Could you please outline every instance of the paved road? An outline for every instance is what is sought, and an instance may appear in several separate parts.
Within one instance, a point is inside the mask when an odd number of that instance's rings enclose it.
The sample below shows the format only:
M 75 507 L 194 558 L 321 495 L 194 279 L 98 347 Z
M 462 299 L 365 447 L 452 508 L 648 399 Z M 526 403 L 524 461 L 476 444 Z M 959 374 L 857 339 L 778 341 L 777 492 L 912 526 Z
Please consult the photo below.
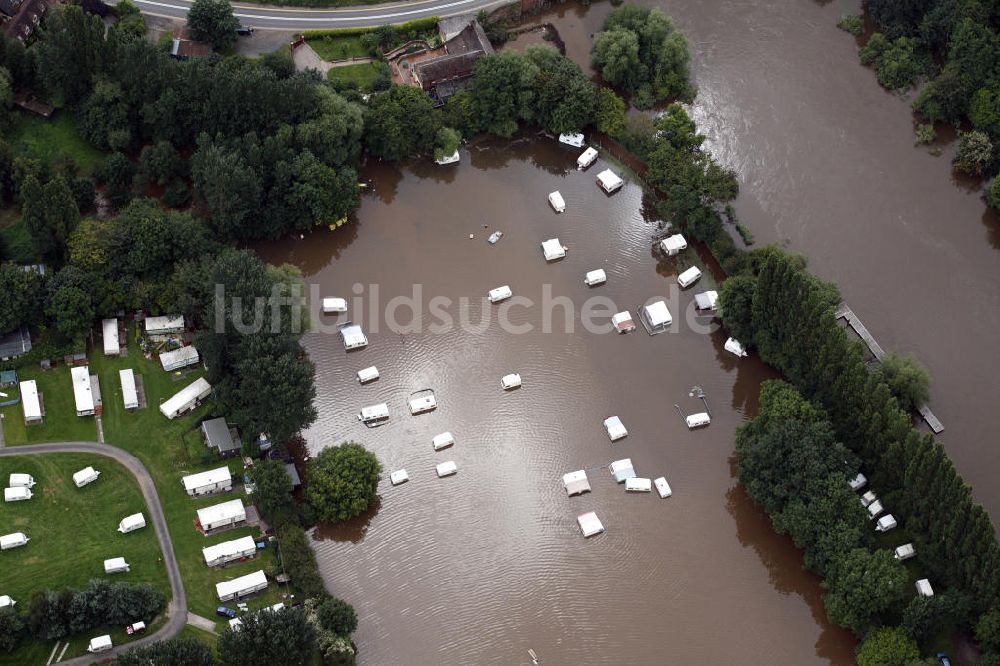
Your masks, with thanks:
M 79 657 L 60 662 L 64 665 L 77 666 L 103 661 L 132 648 L 171 638 L 179 633 L 187 623 L 187 610 L 186 595 L 162 509 L 152 478 L 140 460 L 126 451 L 109 445 L 92 442 L 64 442 L 60 443 L 18 446 L 0 449 L 0 457 L 62 453 L 91 453 L 112 458 L 127 468 L 136 477 L 145 500 L 164 556 L 171 587 L 172 598 L 167 609 L 168 620 L 166 625 L 154 633 L 130 643 L 96 655 Z
M 413 0 L 386 4 L 332 9 L 281 7 L 247 4 L 234 4 L 234 13 L 241 23 L 260 29 L 291 31 L 326 28 L 374 27 L 386 24 L 399 23 L 431 16 L 441 17 L 472 13 L 509 3 L 511 0 Z M 144 14 L 166 18 L 183 19 L 194 0 L 133 0 Z

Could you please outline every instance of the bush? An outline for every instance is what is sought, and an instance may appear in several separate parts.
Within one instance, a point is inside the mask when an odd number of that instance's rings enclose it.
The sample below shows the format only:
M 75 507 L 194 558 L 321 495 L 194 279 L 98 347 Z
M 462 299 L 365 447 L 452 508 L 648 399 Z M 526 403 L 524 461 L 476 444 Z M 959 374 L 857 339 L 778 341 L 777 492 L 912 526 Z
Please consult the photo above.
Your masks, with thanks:
M 936 131 L 932 122 L 923 124 L 918 124 L 915 131 L 915 145 L 924 145 L 933 142 L 937 137 Z
M 323 629 L 340 636 L 348 636 L 354 632 L 357 627 L 357 616 L 353 607 L 343 600 L 331 597 L 325 600 L 317 609 L 318 620 Z
M 182 179 L 173 179 L 165 189 L 163 195 L 163 200 L 165 204 L 171 207 L 178 208 L 186 206 L 191 201 L 191 194 L 188 186 Z
M 655 101 L 652 91 L 649 86 L 642 86 L 639 90 L 632 101 L 635 108 L 642 111 L 648 110 L 653 108 Z
M 1000 177 L 996 177 L 992 182 L 987 192 L 987 201 L 991 207 L 1000 211 Z
M 882 33 L 875 33 L 859 51 L 862 63 L 874 67 L 879 83 L 890 91 L 910 87 L 915 84 L 919 76 L 926 72 L 930 63 L 928 56 L 924 53 L 916 39 L 903 36 L 891 42 Z
M 0 652 L 11 652 L 18 644 L 22 638 L 24 627 L 24 622 L 20 615 L 11 607 L 0 609 Z
M 853 35 L 858 36 L 862 35 L 864 31 L 862 15 L 843 15 L 836 25 L 841 29 Z
M 929 400 L 930 394 L 930 377 L 927 371 L 913 359 L 892 352 L 885 356 L 882 361 L 874 366 L 873 373 L 881 380 L 885 382 L 904 410 L 911 411 L 918 408 Z
M 325 584 L 318 570 L 315 554 L 309 544 L 306 533 L 299 526 L 288 524 L 277 531 L 281 559 L 285 570 L 291 578 L 292 584 L 307 598 L 322 598 L 327 595 Z
M 382 468 L 375 455 L 360 444 L 348 442 L 338 446 L 325 448 L 310 462 L 307 494 L 310 502 L 316 508 L 321 521 L 336 522 L 350 519 L 366 511 L 376 501 L 378 484 Z
M 857 654 L 857 662 L 859 666 L 911 666 L 920 659 L 920 654 L 917 644 L 912 638 L 908 637 L 903 629 L 899 627 L 883 627 L 872 632 L 865 640 L 860 647 Z
M 977 130 L 960 133 L 959 146 L 954 161 L 956 168 L 965 173 L 976 176 L 981 175 L 986 171 L 993 159 L 993 145 L 988 135 L 984 132 Z

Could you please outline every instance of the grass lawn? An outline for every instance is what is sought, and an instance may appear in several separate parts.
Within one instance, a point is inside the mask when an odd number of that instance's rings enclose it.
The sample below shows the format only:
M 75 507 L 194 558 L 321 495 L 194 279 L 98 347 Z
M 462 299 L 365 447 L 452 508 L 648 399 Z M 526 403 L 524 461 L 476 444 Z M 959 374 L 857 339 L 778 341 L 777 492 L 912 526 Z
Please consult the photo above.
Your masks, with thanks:
M 381 62 L 374 62 L 372 63 L 363 63 L 333 68 L 328 71 L 327 76 L 328 80 L 335 81 L 354 81 L 358 88 L 362 90 L 369 90 L 372 83 L 384 66 Z
M 8 141 L 15 154 L 19 154 L 38 159 L 48 163 L 61 156 L 71 156 L 84 175 L 88 175 L 103 158 L 102 152 L 92 146 L 79 136 L 76 130 L 73 115 L 69 112 L 61 109 L 56 111 L 51 120 L 47 120 L 26 114 L 16 114 L 13 128 L 8 135 Z
M 361 43 L 361 35 L 327 35 L 322 37 L 315 37 L 307 39 L 309 46 L 313 48 L 322 60 L 333 61 L 359 57 L 367 57 L 372 55 Z
M 44 404 L 44 423 L 25 426 L 23 404 L 2 408 L 4 434 L 7 446 L 57 441 L 97 441 L 96 423 L 94 417 L 80 417 L 76 415 L 74 396 L 69 366 L 61 365 L 49 370 L 44 370 L 35 365 L 18 370 L 19 381 L 35 379 Z M 103 381 L 102 390 L 107 384 Z
M 124 536 L 116 531 L 118 523 L 125 515 L 142 511 L 148 516 L 149 512 L 134 477 L 123 467 L 112 460 L 93 454 L 55 454 L 51 455 L 0 458 L 0 480 L 6 481 L 11 472 L 29 473 L 35 478 L 34 497 L 29 501 L 0 504 L 0 529 L 4 533 L 23 531 L 31 540 L 27 546 L 0 553 L 0 590 L 14 598 L 22 612 L 26 610 L 31 593 L 35 590 L 85 586 L 88 581 L 97 578 L 150 584 L 170 596 L 170 588 L 158 541 L 151 526 Z M 0 663 L 44 663 L 53 647 L 51 642 L 33 641 L 1 659 Z M 82 488 L 75 488 L 71 474 L 89 465 L 101 472 L 98 480 Z M 127 573 L 104 575 L 103 560 L 119 556 L 125 558 L 132 569 Z M 72 639 L 66 657 L 84 653 L 89 639 L 106 631 L 93 630 Z M 116 627 L 112 633 L 115 644 L 126 641 L 123 627 Z

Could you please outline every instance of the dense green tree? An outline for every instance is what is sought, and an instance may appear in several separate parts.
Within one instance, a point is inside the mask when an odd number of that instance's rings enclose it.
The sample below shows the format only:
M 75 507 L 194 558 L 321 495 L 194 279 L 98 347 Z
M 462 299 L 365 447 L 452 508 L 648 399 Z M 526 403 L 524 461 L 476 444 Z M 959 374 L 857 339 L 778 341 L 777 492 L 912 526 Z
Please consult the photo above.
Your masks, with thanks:
M 626 124 L 626 109 L 624 101 L 609 88 L 598 87 L 596 93 L 594 119 L 594 123 L 598 130 L 616 138 L 624 132 Z
M 900 627 L 882 627 L 875 630 L 865 638 L 857 653 L 857 662 L 859 666 L 911 666 L 920 659 L 920 652 L 916 642 Z
M 314 628 L 307 622 L 303 608 L 285 608 L 277 611 L 263 610 L 244 614 L 238 629 L 228 629 L 219 636 L 217 651 L 221 662 L 225 664 L 239 664 L 249 666 L 271 666 L 278 663 L 306 666 L 313 663 L 317 647 Z
M 1000 87 L 992 87 L 978 90 L 972 97 L 969 108 L 969 118 L 975 129 L 985 132 L 995 144 L 1000 138 Z
M 719 295 L 719 308 L 722 321 L 724 326 L 728 332 L 745 346 L 751 345 L 753 340 L 752 311 L 753 299 L 756 288 L 756 280 L 753 276 L 745 275 L 739 275 L 729 278 L 723 283 Z
M 953 33 L 949 44 L 948 57 L 949 64 L 953 65 L 960 74 L 967 96 L 971 95 L 974 91 L 994 81 L 1000 66 L 1000 39 L 990 27 L 980 22 L 967 17 L 957 25 Z
M 458 131 L 448 127 L 441 127 L 437 132 L 435 140 L 434 156 L 436 160 L 441 160 L 448 156 L 453 155 L 457 150 L 461 141 L 461 135 Z
M 176 150 L 169 141 L 161 141 L 147 146 L 142 149 L 140 160 L 140 170 L 151 182 L 164 186 L 173 179 L 184 175 L 184 163 Z
M 902 563 L 895 559 L 892 552 L 882 549 L 872 553 L 863 548 L 856 548 L 831 566 L 822 585 L 828 590 L 823 598 L 829 619 L 861 636 L 868 631 L 882 614 L 899 607 L 907 596 L 907 572 Z
M 73 339 L 87 330 L 94 318 L 95 313 L 90 295 L 78 287 L 63 287 L 54 292 L 47 302 L 45 313 L 54 321 L 56 329 L 65 339 Z
M 366 115 L 366 145 L 373 155 L 390 160 L 398 160 L 410 155 L 432 152 L 439 122 L 433 111 L 433 101 L 422 90 L 409 86 L 395 86 L 385 93 L 374 96 L 369 103 Z
M 295 126 L 296 139 L 300 146 L 309 149 L 322 163 L 330 165 L 341 165 L 355 162 L 361 151 L 361 143 L 364 130 L 364 118 L 362 110 L 357 104 L 350 103 L 327 88 L 318 85 L 315 92 L 317 116 Z M 427 109 L 425 105 L 411 97 L 407 102 L 401 102 L 402 106 L 413 109 Z M 389 108 L 395 108 L 395 104 L 389 104 Z
M 295 65 L 293 59 L 288 53 L 281 51 L 273 51 L 263 54 L 260 58 L 260 62 L 261 66 L 270 71 L 279 79 L 286 79 L 292 77 L 295 73 Z
M 11 652 L 21 640 L 24 629 L 24 622 L 20 615 L 11 607 L 0 609 L 0 652 Z
M 912 87 L 921 75 L 927 71 L 930 59 L 920 49 L 919 41 L 909 37 L 900 37 L 891 41 L 880 33 L 875 33 L 859 51 L 862 63 L 873 66 L 880 84 L 890 90 Z
M 953 123 L 957 123 L 967 111 L 969 103 L 968 92 L 960 74 L 956 66 L 950 64 L 945 66 L 935 79 L 923 87 L 913 102 L 913 109 L 921 114 L 929 121 L 945 121 Z
M 221 50 L 231 47 L 235 44 L 237 37 L 236 31 L 240 26 L 239 22 L 234 15 L 232 6 L 229 0 L 195 0 L 188 11 L 187 24 L 194 39 L 210 43 L 217 50 Z
M 975 626 L 975 638 L 984 649 L 994 652 L 1000 652 L 1000 611 L 996 610 L 991 611 L 981 616 Z
M 130 40 L 140 40 L 147 34 L 147 27 L 141 12 L 137 6 L 129 0 L 123 0 L 116 5 L 116 9 L 118 16 L 118 21 L 114 24 L 113 29 L 119 33 L 123 41 Z
M 348 636 L 356 630 L 358 621 L 355 609 L 351 605 L 340 599 L 332 597 L 323 601 L 317 609 L 317 617 L 322 628 L 340 636 Z
M 927 402 L 930 396 L 930 377 L 926 369 L 911 358 L 893 352 L 886 355 L 879 363 L 874 366 L 873 373 L 880 379 L 887 384 L 890 390 L 899 402 L 901 408 L 908 411 L 918 408 Z
M 206 136 L 191 161 L 192 178 L 199 197 L 204 203 L 218 232 L 222 237 L 238 239 L 251 238 L 257 235 L 252 222 L 263 205 L 263 188 L 260 177 L 252 166 L 237 151 L 209 142 Z
M 595 105 L 595 89 L 577 64 L 549 46 L 532 46 L 527 49 L 525 57 L 539 69 L 535 84 L 535 121 L 544 129 L 555 134 L 576 133 L 592 122 Z
M 307 535 L 303 529 L 296 525 L 289 524 L 277 530 L 281 558 L 284 569 L 295 582 L 296 588 L 301 591 L 304 597 L 308 599 L 317 599 L 324 598 L 327 594 L 324 582 L 318 571 L 316 562 L 315 553 L 309 544 Z
M 44 301 L 44 287 L 42 278 L 32 270 L 23 270 L 19 267 L 7 264 L 0 266 L 0 335 L 10 332 L 37 319 L 42 312 Z
M 338 446 L 324 448 L 310 463 L 307 493 L 311 504 L 315 507 L 321 520 L 328 522 L 337 522 L 350 519 L 366 511 L 376 500 L 379 477 L 382 469 L 374 453 L 368 451 L 360 444 L 349 442 Z
M 46 37 L 40 42 L 37 55 L 39 73 L 46 88 L 72 105 L 84 98 L 92 88 L 94 78 L 106 69 L 113 59 L 114 48 L 105 43 L 105 26 L 98 16 L 83 12 L 82 7 L 71 5 L 61 5 L 46 18 Z
M 613 85 L 629 91 L 637 90 L 641 82 L 640 76 L 642 72 L 639 57 L 639 38 L 635 32 L 622 28 L 617 28 L 603 31 L 597 34 L 594 41 L 592 61 L 604 80 Z
M 255 464 L 250 471 L 250 476 L 255 486 L 254 495 L 254 502 L 266 522 L 274 528 L 280 527 L 286 524 L 295 522 L 297 517 L 296 507 L 292 495 L 292 482 L 285 469 L 284 463 L 266 459 Z
M 539 73 L 538 67 L 518 53 L 504 51 L 481 58 L 475 65 L 472 99 L 478 126 L 484 131 L 503 137 L 511 137 L 518 129 L 520 123 L 534 119 L 536 103 L 536 91 L 534 85 Z
M 104 187 L 104 194 L 115 208 L 122 208 L 132 199 L 132 184 L 136 169 L 130 160 L 122 152 L 115 152 L 105 160 L 98 170 L 97 177 Z
M 985 132 L 975 130 L 968 132 L 964 132 L 960 134 L 959 146 L 953 161 L 955 165 L 959 170 L 972 175 L 981 175 L 989 166 L 993 159 L 993 145 L 989 137 Z
M 205 642 L 193 637 L 175 637 L 163 641 L 159 641 L 137 648 L 133 648 L 118 656 L 111 662 L 111 666 L 150 666 L 150 664 L 170 664 L 170 666 L 213 666 L 216 662 L 211 649 Z
M 5 128 L 8 123 L 8 115 L 13 106 L 14 95 L 12 83 L 12 77 L 10 73 L 6 68 L 0 66 L 0 128 Z
M 34 176 L 28 175 L 21 188 L 22 216 L 25 226 L 40 256 L 58 258 L 64 257 L 67 238 L 79 221 L 79 211 L 72 193 L 63 177 L 54 178 L 42 186 Z

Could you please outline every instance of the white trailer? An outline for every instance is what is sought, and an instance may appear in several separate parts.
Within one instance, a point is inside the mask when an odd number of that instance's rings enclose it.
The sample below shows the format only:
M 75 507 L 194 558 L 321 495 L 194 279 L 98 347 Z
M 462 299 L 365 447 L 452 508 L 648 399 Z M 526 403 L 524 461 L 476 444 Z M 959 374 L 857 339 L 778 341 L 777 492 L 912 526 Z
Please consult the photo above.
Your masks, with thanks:
M 74 395 L 76 412 L 77 416 L 91 416 L 95 414 L 95 405 L 88 365 L 71 368 L 71 376 Z
M 91 466 L 89 466 L 73 474 L 73 480 L 76 487 L 80 488 L 97 480 L 100 474 L 100 472 L 96 470 Z
M 206 564 L 211 567 L 220 566 L 229 562 L 254 557 L 257 551 L 256 543 L 253 537 L 247 536 L 241 538 L 224 542 L 203 548 L 203 554 Z
M 139 403 L 137 388 L 133 369 L 127 368 L 119 371 L 124 407 L 127 411 L 138 409 Z
M 0 550 L 7 550 L 26 545 L 30 539 L 23 532 L 17 532 L 1 536 L 0 537 Z
M 22 501 L 31 499 L 33 495 L 31 490 L 29 488 L 21 486 L 9 487 L 4 489 L 4 501 L 9 502 Z
M 112 558 L 104 560 L 104 569 L 106 574 L 121 573 L 125 573 L 130 571 L 130 567 L 123 557 Z
M 216 584 L 217 595 L 220 601 L 228 601 L 241 598 L 262 590 L 266 588 L 268 584 L 264 571 L 260 570 L 250 574 L 228 581 L 224 581 Z
M 115 317 L 102 320 L 103 342 L 103 348 L 105 356 L 118 356 L 120 353 L 120 343 L 118 321 Z
M 194 346 L 184 346 L 171 351 L 160 353 L 159 358 L 163 370 L 169 372 L 195 365 L 199 362 L 199 353 Z
M 228 466 L 222 467 L 182 477 L 182 483 L 188 496 L 197 496 L 220 492 L 229 492 L 232 488 L 232 476 Z
M 143 515 L 141 512 L 127 516 L 121 520 L 118 529 L 120 533 L 125 534 L 145 527 L 146 523 Z
M 160 410 L 167 418 L 172 420 L 181 414 L 194 409 L 212 393 L 212 386 L 203 378 L 199 378 L 160 405 Z
M 246 521 L 246 511 L 241 499 L 232 500 L 197 510 L 198 522 L 205 531 L 231 526 Z
M 20 383 L 20 390 L 25 424 L 41 423 L 43 419 L 43 414 L 36 382 L 35 380 L 28 380 Z

